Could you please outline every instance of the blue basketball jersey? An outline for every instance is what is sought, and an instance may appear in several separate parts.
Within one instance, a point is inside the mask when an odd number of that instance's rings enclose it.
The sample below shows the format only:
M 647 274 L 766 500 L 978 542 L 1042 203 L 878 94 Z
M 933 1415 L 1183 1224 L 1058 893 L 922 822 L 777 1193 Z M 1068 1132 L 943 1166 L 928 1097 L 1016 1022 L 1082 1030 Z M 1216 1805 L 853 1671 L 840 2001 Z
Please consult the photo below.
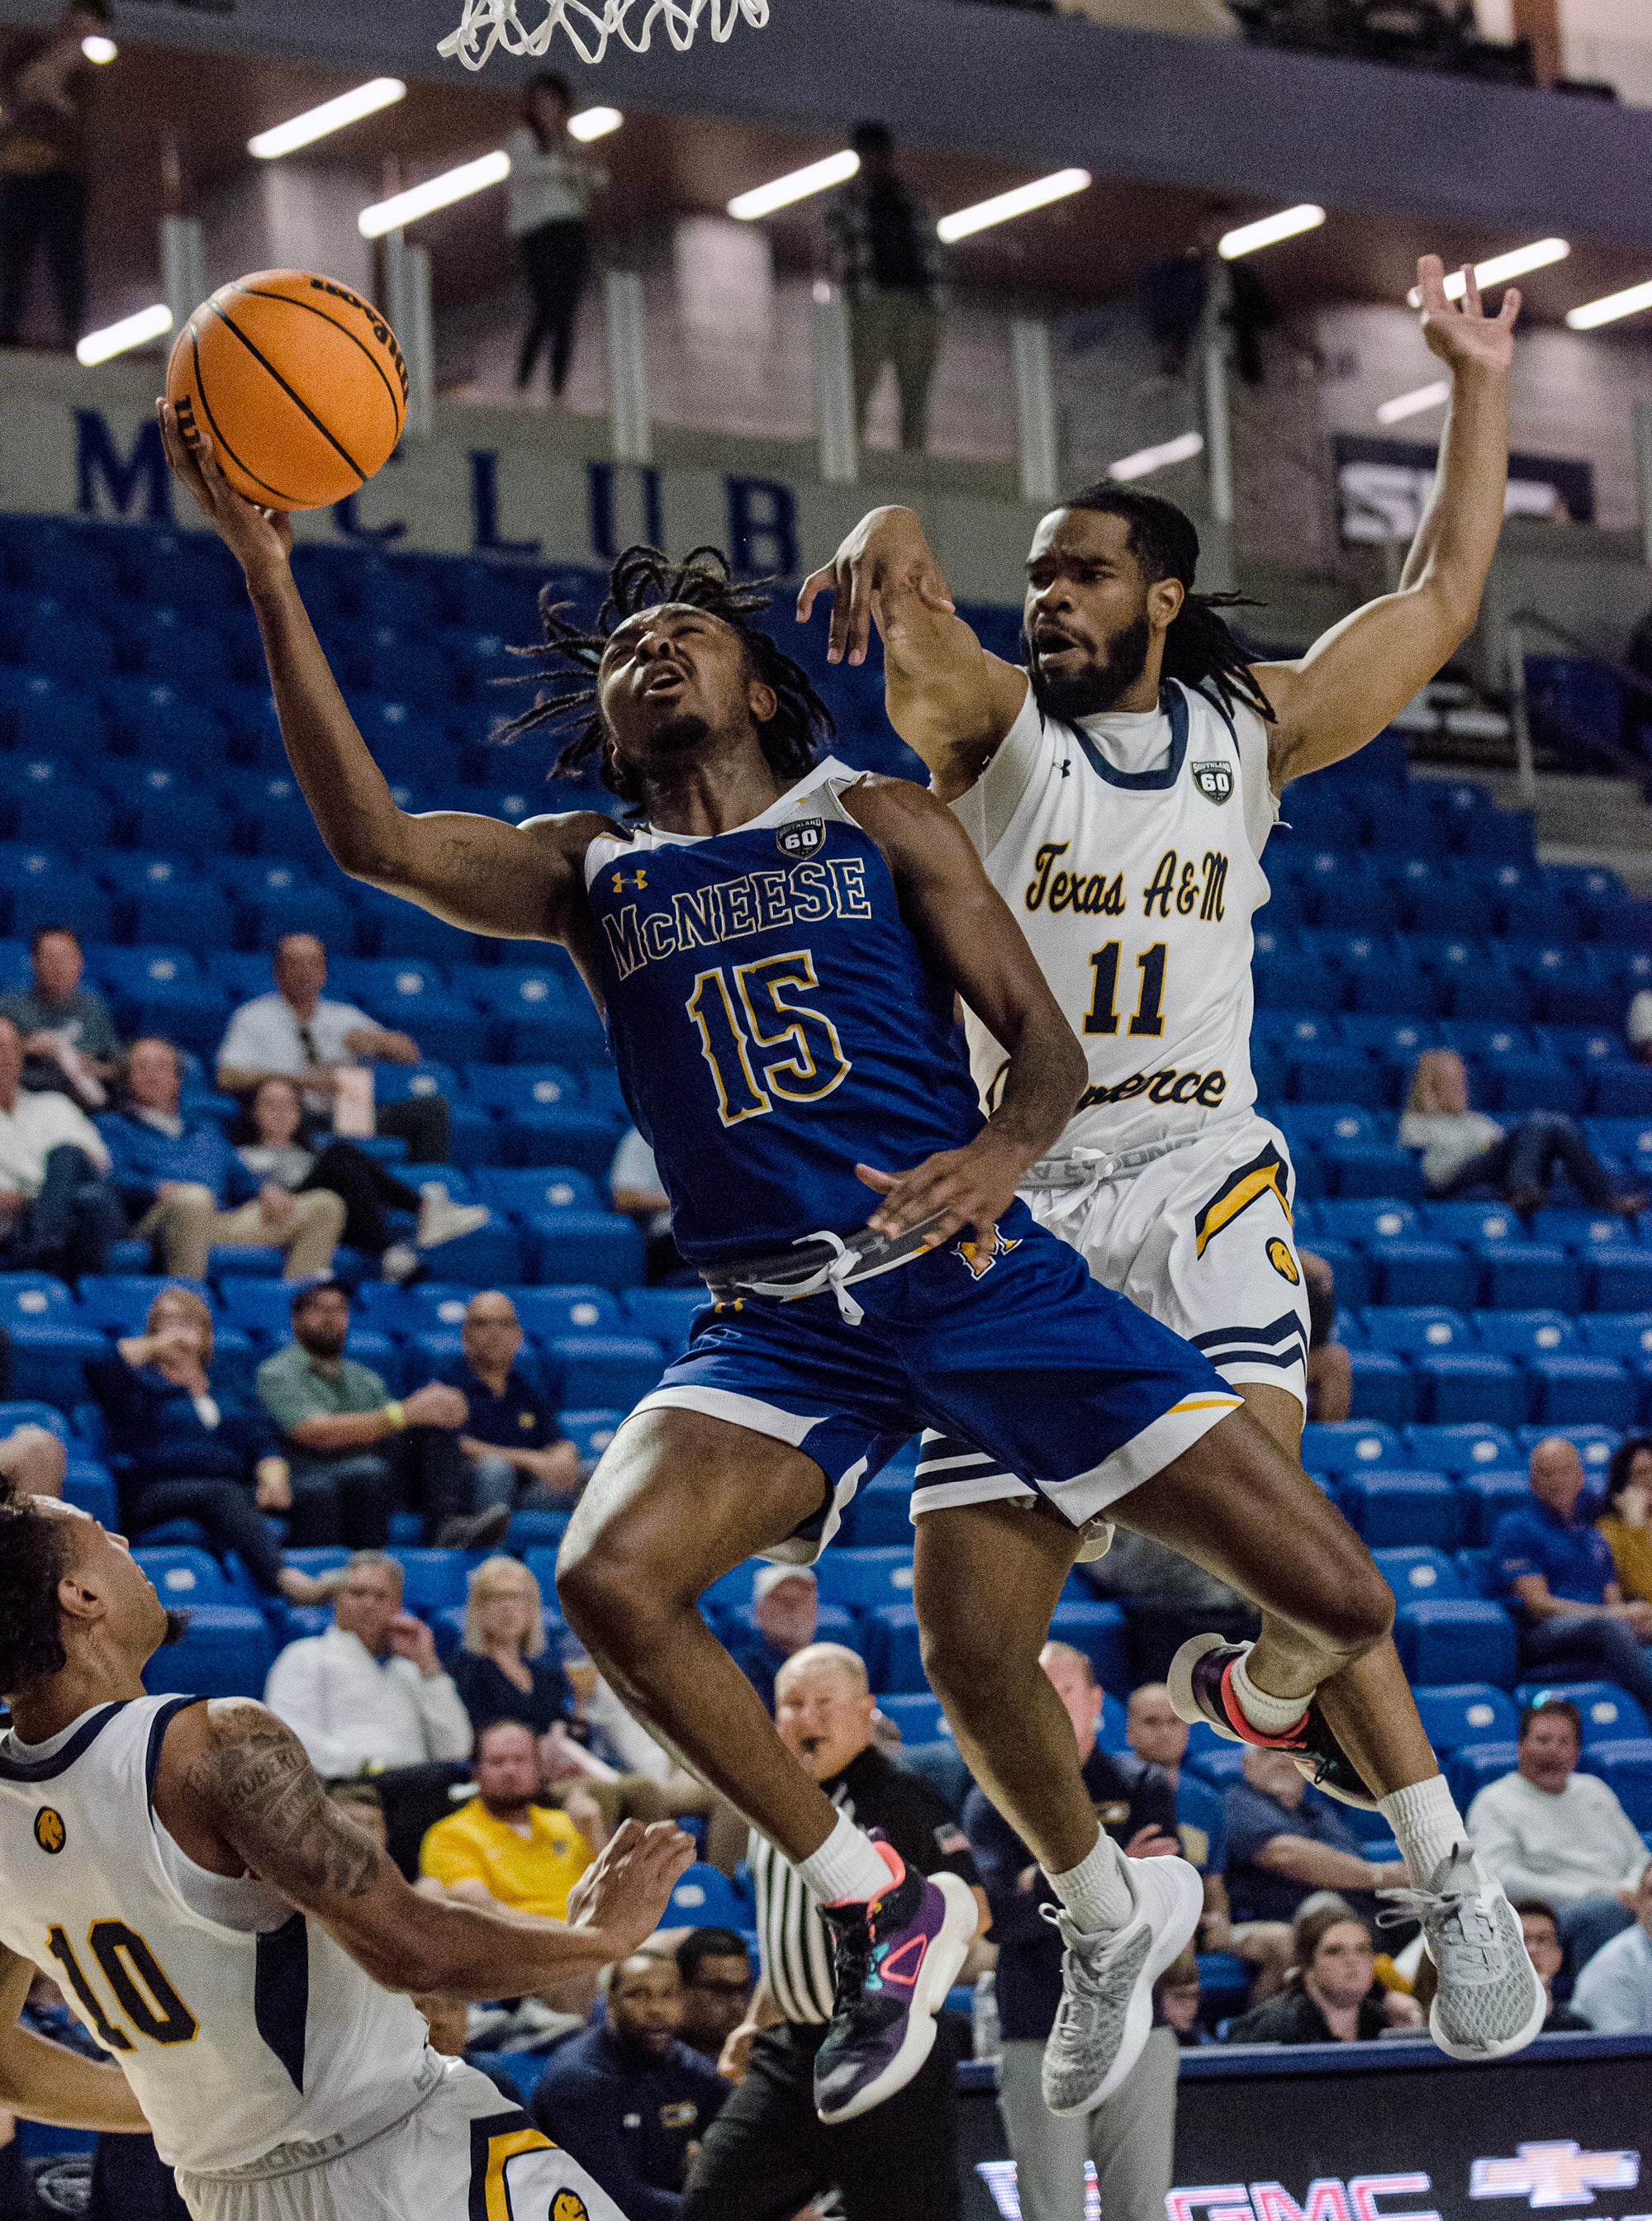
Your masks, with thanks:
M 859 774 L 829 758 L 757 817 L 723 835 L 688 838 L 642 828 L 631 841 L 598 839 L 586 854 L 586 886 L 599 940 L 608 1029 L 626 1102 L 656 1157 L 682 1254 L 706 1264 L 779 1247 L 826 1228 L 845 1234 L 866 1224 L 877 1198 L 854 1174 L 857 1161 L 896 1173 L 973 1138 L 983 1121 L 953 1011 L 954 991 L 904 923 L 882 852 L 837 799 Z

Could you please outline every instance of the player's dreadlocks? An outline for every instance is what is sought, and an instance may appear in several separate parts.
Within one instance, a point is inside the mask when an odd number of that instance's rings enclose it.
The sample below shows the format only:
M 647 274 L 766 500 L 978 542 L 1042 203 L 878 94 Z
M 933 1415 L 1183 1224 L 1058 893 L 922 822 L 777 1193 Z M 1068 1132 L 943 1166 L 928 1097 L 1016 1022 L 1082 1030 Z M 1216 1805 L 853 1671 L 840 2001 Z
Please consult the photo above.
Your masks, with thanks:
M 1186 588 L 1185 600 L 1165 635 L 1162 674 L 1194 688 L 1212 688 L 1228 708 L 1242 703 L 1271 723 L 1274 715 L 1270 701 L 1250 673 L 1251 657 L 1220 613 L 1228 608 L 1257 606 L 1248 597 L 1230 592 L 1206 594 L 1192 591 L 1199 552 L 1198 535 L 1191 519 L 1176 504 L 1162 497 L 1104 479 L 1071 496 L 1062 506 L 1120 516 L 1129 527 L 1128 545 L 1150 583 L 1173 577 Z
M 616 764 L 603 723 L 597 692 L 597 672 L 608 636 L 627 618 L 666 603 L 689 604 L 720 618 L 740 636 L 751 674 L 774 691 L 776 714 L 759 729 L 762 753 L 772 768 L 782 777 L 795 778 L 809 768 L 834 730 L 833 718 L 804 671 L 752 621 L 771 601 L 767 582 L 735 583 L 724 554 L 711 546 L 695 548 L 679 564 L 653 547 L 639 544 L 625 548 L 612 565 L 607 596 L 591 630 L 572 620 L 569 604 L 553 603 L 548 587 L 539 598 L 545 646 L 517 652 L 539 660 L 534 679 L 550 686 L 534 707 L 497 729 L 493 738 L 505 741 L 541 727 L 561 728 L 569 734 L 554 767 L 554 775 L 578 776 L 598 757 L 602 783 L 623 801 L 634 804 L 643 798 L 640 781 Z
M 11 1482 L 0 1478 L 0 1692 L 9 1695 L 61 1671 L 67 1661 L 61 1633 L 58 1588 L 66 1567 L 66 1523 L 61 1517 L 40 1511 L 32 1496 L 16 1489 Z

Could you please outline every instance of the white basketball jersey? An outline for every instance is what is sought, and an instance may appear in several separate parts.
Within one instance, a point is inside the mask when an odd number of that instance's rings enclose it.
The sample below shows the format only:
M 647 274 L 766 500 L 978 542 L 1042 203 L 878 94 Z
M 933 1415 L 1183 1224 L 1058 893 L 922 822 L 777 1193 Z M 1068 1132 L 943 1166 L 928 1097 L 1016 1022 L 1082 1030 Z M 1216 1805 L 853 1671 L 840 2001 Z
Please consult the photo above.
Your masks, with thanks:
M 1230 719 L 1211 698 L 1170 681 L 1156 713 L 1097 716 L 1074 727 L 1044 719 L 1031 694 L 979 780 L 952 805 L 1015 916 L 1088 1057 L 1089 1083 L 1061 1147 L 1090 1146 L 1114 1155 L 1197 1131 L 1251 1107 L 1256 1094 L 1250 1066 L 1252 916 L 1270 893 L 1259 857 L 1274 817 L 1261 720 L 1242 708 Z M 1006 1053 L 972 1012 L 966 1015 L 972 1067 L 986 1107 L 996 1106 Z M 1120 769 L 1120 754 L 1143 768 Z
M 247 2166 L 293 2143 L 342 2151 L 410 2112 L 440 2079 L 442 2061 L 427 2048 L 425 2022 L 410 1998 L 380 1990 L 330 1936 L 261 1881 L 212 1876 L 185 1856 L 153 1816 L 150 1795 L 166 1721 L 195 1699 L 160 1697 L 100 1706 L 41 1747 L 0 1736 L 0 1940 L 54 1979 L 98 2043 L 123 2068 L 166 2162 L 203 2174 Z

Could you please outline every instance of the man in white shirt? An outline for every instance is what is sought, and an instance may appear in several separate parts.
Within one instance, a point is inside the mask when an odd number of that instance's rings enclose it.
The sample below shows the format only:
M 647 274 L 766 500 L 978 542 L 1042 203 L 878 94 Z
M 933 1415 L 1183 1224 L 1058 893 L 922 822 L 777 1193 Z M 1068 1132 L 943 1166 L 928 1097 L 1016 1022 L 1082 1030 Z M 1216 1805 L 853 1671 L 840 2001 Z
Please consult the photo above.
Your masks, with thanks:
M 472 1749 L 472 1726 L 454 1684 L 440 1665 L 429 1627 L 402 1607 L 403 1571 L 396 1560 L 381 1552 L 362 1551 L 350 1558 L 335 1602 L 334 1625 L 323 1634 L 291 1642 L 278 1655 L 268 1676 L 264 1701 L 298 1736 L 316 1771 L 323 1779 L 467 1759 Z
M 104 1270 L 111 1245 L 126 1236 L 126 1219 L 118 1197 L 106 1179 L 111 1163 L 103 1141 L 84 1111 L 60 1093 L 25 1092 L 21 1085 L 23 1060 L 22 1037 L 14 1022 L 0 1017 L 0 1268 L 11 1271 L 37 1269 L 70 1279 Z
M 275 991 L 241 1006 L 233 1013 L 218 1054 L 216 1084 L 223 1092 L 248 1097 L 264 1078 L 273 1075 L 303 1079 L 308 1106 L 330 1117 L 341 1073 L 379 1061 L 412 1066 L 422 1059 L 419 1046 L 407 1034 L 382 1027 L 356 1006 L 324 998 L 328 954 L 319 937 L 299 933 L 282 936 L 272 955 Z M 447 1161 L 450 1119 L 447 1098 L 433 1094 L 375 1106 L 376 1131 L 405 1139 L 415 1163 Z
M 1574 1993 L 1574 2006 L 1597 2032 L 1613 2034 L 1652 2034 L 1652 1864 L 1648 1864 L 1634 1897 L 1635 1923 L 1602 1946 L 1580 1971 Z
M 1630 1925 L 1645 1891 L 1648 1850 L 1612 1790 L 1597 1776 L 1576 1771 L 1581 1747 L 1581 1715 L 1571 1701 L 1549 1697 L 1521 1715 L 1516 1772 L 1489 1784 L 1476 1795 L 1466 1819 L 1474 1850 L 1512 1898 L 1540 1898 L 1555 1905 L 1559 1932 L 1574 1968 L 1582 1967 L 1601 1946 Z

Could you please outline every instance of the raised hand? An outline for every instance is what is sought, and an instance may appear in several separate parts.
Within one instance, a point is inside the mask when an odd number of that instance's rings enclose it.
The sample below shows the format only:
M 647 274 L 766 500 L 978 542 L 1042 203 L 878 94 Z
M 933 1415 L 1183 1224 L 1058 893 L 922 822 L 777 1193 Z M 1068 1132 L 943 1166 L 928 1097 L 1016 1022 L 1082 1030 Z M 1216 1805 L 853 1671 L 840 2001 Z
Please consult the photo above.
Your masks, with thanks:
M 228 484 L 216 461 L 210 436 L 197 430 L 192 442 L 185 441 L 172 405 L 161 398 L 156 405 L 166 458 L 172 472 L 188 490 L 210 526 L 222 538 L 249 577 L 255 570 L 286 567 L 293 541 L 291 517 L 284 511 L 260 507 L 244 498 Z
M 637 1949 L 660 1924 L 673 1886 L 693 1860 L 694 1842 L 670 1821 L 643 1827 L 634 1820 L 624 1821 L 594 1863 L 580 1878 L 568 1895 L 567 1925 L 597 1930 L 610 1940 L 612 1958 L 623 1959 Z
M 1494 317 L 1486 315 L 1472 266 L 1464 266 L 1465 291 L 1458 302 L 1449 300 L 1444 289 L 1444 262 L 1436 254 L 1419 258 L 1417 283 L 1422 302 L 1422 328 L 1428 347 L 1455 372 L 1473 367 L 1506 372 L 1513 358 L 1513 328 L 1523 301 L 1517 288 L 1505 289 L 1499 314 Z
M 935 610 L 952 614 L 954 607 L 947 584 L 914 512 L 897 505 L 872 510 L 844 540 L 831 561 L 811 573 L 802 584 L 797 608 L 798 621 L 807 622 L 818 595 L 828 591 L 834 596 L 827 660 L 860 665 L 865 661 L 876 605 L 885 591 L 906 591 Z

